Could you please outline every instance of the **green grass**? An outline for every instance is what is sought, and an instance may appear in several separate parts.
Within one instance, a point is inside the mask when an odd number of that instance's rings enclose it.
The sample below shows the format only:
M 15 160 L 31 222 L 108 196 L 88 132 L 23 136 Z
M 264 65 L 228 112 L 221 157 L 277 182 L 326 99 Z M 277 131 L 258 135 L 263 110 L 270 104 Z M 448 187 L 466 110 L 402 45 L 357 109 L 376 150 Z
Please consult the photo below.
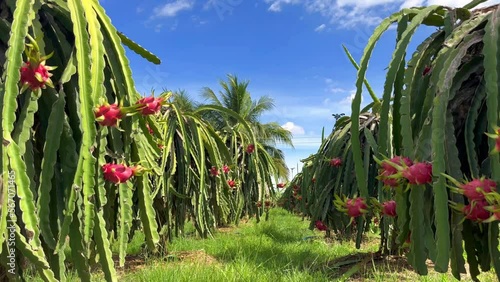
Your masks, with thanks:
M 308 229 L 308 223 L 280 209 L 273 209 L 269 221 L 257 223 L 252 220 L 238 228 L 215 234 L 214 238 L 208 239 L 199 239 L 187 237 L 176 239 L 170 246 L 171 257 L 170 262 L 164 263 L 156 261 L 151 261 L 149 266 L 134 273 L 126 275 L 119 280 L 127 281 L 257 281 L 328 281 L 325 276 L 329 272 L 334 275 L 334 270 L 326 271 L 322 265 L 327 261 L 356 252 L 352 244 L 338 245 L 334 247 L 329 246 L 323 239 L 323 234 Z M 188 254 L 186 259 L 182 259 L 184 254 Z M 316 239 L 307 238 L 316 235 Z M 374 246 L 369 251 L 375 251 Z
M 168 256 L 162 259 L 149 257 L 142 251 L 144 236 L 138 233 L 128 246 L 130 256 L 124 271 L 119 269 L 119 281 L 145 281 L 149 282 L 162 281 L 182 282 L 209 281 L 295 281 L 299 282 L 343 281 L 342 274 L 356 266 L 356 264 L 341 268 L 337 267 L 334 260 L 353 254 L 375 252 L 379 246 L 376 235 L 369 236 L 360 250 L 356 250 L 353 242 L 326 242 L 323 237 L 324 233 L 308 230 L 308 222 L 281 209 L 272 209 L 269 221 L 262 221 L 258 224 L 253 220 L 233 228 L 226 228 L 218 232 L 211 239 L 201 239 L 188 235 L 176 239 L 169 245 Z M 351 281 L 457 281 L 449 274 L 439 274 L 431 270 L 428 276 L 420 277 L 410 270 L 404 260 L 400 259 L 386 262 L 367 260 L 365 265 L 351 277 Z M 480 281 L 497 281 L 493 273 L 485 273 L 480 276 Z M 96 275 L 96 281 L 103 281 L 103 275 Z M 471 281 L 471 278 L 464 277 L 463 281 Z M 112 251 L 117 251 L 114 245 Z M 69 278 L 68 281 L 78 281 Z
M 321 232 L 308 230 L 308 222 L 281 209 L 273 209 L 267 222 L 263 221 L 257 224 L 253 219 L 239 227 L 220 232 L 210 239 L 199 239 L 191 237 L 177 238 L 169 247 L 170 255 L 166 262 L 159 260 L 149 260 L 144 268 L 126 274 L 121 277 L 119 281 L 309 281 L 335 281 L 344 280 L 342 276 L 350 267 L 338 269 L 332 261 L 351 254 L 362 252 L 366 253 L 376 251 L 378 247 L 378 242 L 375 238 L 369 239 L 360 250 L 355 249 L 354 242 L 346 242 L 341 244 L 337 242 L 326 243 Z M 457 281 L 449 274 L 439 274 L 431 271 L 428 277 L 419 277 L 402 262 L 381 262 L 368 261 L 367 265 L 356 274 L 350 280 L 397 281 Z M 481 281 L 495 281 L 495 276 L 491 273 L 481 274 Z M 310 236 L 318 236 L 311 240 Z

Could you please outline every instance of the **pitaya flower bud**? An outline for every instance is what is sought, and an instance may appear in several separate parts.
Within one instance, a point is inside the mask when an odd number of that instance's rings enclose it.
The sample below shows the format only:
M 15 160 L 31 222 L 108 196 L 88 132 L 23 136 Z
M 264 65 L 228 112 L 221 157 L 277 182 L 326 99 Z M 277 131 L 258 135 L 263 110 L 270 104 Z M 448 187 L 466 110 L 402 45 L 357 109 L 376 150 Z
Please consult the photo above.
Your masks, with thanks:
M 327 227 L 322 221 L 318 220 L 315 222 L 315 226 L 318 230 L 322 231 L 326 231 L 327 229 Z
M 210 174 L 215 177 L 216 176 L 220 175 L 219 174 L 219 172 L 217 168 L 218 167 L 213 166 L 210 168 Z
M 257 201 L 256 205 L 257 207 L 261 207 L 262 205 L 261 201 Z
M 332 158 L 329 162 L 330 166 L 335 167 L 340 167 L 342 164 L 342 160 L 339 158 Z
M 142 107 L 138 108 L 141 110 L 142 115 L 150 115 L 158 113 L 161 109 L 162 104 L 164 103 L 164 99 L 162 98 L 155 98 L 152 96 L 148 97 L 146 97 L 141 99 L 136 102 L 136 105 L 140 105 Z
M 396 210 L 396 203 L 394 200 L 390 200 L 383 203 L 382 204 L 382 213 L 387 216 L 391 217 L 395 217 L 397 215 Z
M 133 175 L 136 176 L 142 176 L 145 172 L 150 171 L 144 167 L 140 165 L 136 165 L 138 166 L 135 166 L 131 168 L 133 172 Z
M 94 112 L 96 119 L 100 125 L 105 126 L 110 126 L 112 127 L 117 125 L 118 121 L 122 118 L 123 114 L 117 104 L 105 104 L 98 107 L 94 110 Z
M 425 76 L 430 73 L 432 69 L 431 70 L 431 66 L 425 66 L 424 70 L 423 71 L 422 76 Z
M 255 150 L 255 145 L 253 144 L 249 144 L 247 147 L 246 151 L 248 154 L 252 154 Z
M 270 200 L 266 200 L 264 203 L 265 207 L 268 208 L 271 206 L 271 201 Z
M 488 203 L 484 200 L 480 200 L 482 201 L 472 201 L 467 205 L 463 208 L 463 214 L 464 212 L 466 218 L 471 220 L 472 221 L 477 222 L 481 222 L 486 220 L 490 217 L 491 213 L 487 210 L 484 208 L 488 206 Z
M 311 181 L 313 183 L 317 182 L 316 181 L 316 178 L 312 178 Z
M 303 200 L 302 199 L 302 195 L 298 195 L 297 197 L 296 195 L 296 200 L 299 201 Z
M 500 127 L 496 127 L 495 125 L 494 130 L 495 134 L 486 133 L 487 136 L 491 138 L 495 139 L 495 146 L 491 152 L 493 154 L 499 153 L 500 151 Z
M 148 123 L 146 123 L 146 126 L 150 134 L 153 135 L 154 133 L 153 129 L 152 129 Z
M 483 178 L 481 179 L 474 179 L 467 183 L 460 185 L 459 187 L 461 191 L 459 191 L 471 201 L 477 200 L 481 200 L 485 199 L 485 193 L 490 193 L 496 191 L 497 183 L 490 179 Z
M 407 179 L 410 184 L 417 185 L 427 184 L 432 182 L 432 164 L 424 162 L 419 162 L 421 163 L 416 163 L 411 166 L 407 168 L 403 171 L 403 176 Z
M 222 168 L 222 171 L 226 174 L 228 174 L 230 171 L 230 167 L 226 165 L 225 164 Z
M 130 179 L 134 174 L 134 173 L 133 169 L 122 164 L 113 164 L 107 163 L 101 166 L 103 173 L 104 179 L 111 182 L 116 184 L 123 183 L 124 183 Z
M 405 244 L 407 245 L 411 244 L 411 230 L 408 234 L 407 239 L 406 237 Z

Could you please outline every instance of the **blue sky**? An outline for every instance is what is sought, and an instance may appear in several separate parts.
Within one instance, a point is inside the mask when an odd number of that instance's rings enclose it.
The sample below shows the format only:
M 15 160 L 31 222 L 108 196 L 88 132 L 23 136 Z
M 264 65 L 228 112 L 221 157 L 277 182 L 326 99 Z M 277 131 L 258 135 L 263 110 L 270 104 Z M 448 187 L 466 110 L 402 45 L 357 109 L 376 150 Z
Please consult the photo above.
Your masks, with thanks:
M 161 58 L 162 64 L 157 67 L 131 52 L 127 52 L 129 57 L 137 89 L 147 95 L 151 89 L 186 90 L 192 98 L 199 99 L 200 90 L 207 86 L 218 92 L 218 81 L 225 78 L 227 74 L 235 74 L 241 79 L 250 81 L 249 90 L 254 98 L 266 95 L 274 99 L 276 108 L 263 117 L 263 121 L 276 121 L 294 134 L 295 149 L 284 148 L 288 167 L 301 167 L 300 160 L 317 151 L 323 126 L 328 136 L 334 123 L 333 113 L 350 114 L 350 103 L 357 73 L 343 52 L 342 44 L 346 45 L 358 62 L 372 31 L 380 20 L 403 7 L 438 4 L 452 6 L 462 6 L 470 0 L 235 0 L 148 0 L 140 1 L 100 0 L 114 25 L 132 39 Z M 381 94 L 385 77 L 385 71 L 395 44 L 395 30 L 391 28 L 377 45 L 368 69 L 367 78 L 376 92 Z M 435 28 L 421 28 L 414 37 L 411 49 Z M 362 103 L 369 103 L 370 97 L 365 92 Z M 483 6 L 500 3 L 500 1 L 487 1 Z

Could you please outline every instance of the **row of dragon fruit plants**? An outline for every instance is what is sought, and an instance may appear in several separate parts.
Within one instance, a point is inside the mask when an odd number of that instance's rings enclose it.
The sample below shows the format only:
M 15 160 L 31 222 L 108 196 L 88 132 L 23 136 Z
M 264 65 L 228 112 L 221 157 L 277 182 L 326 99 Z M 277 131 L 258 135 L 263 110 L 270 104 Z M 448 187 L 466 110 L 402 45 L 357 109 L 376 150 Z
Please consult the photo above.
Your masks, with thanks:
M 473 1 L 461 8 L 434 6 L 404 9 L 385 19 L 374 31 L 358 64 L 346 48 L 346 54 L 358 72 L 356 83 L 357 91 L 352 104 L 351 116 L 338 115 L 332 133 L 324 139 L 317 153 L 303 160 L 303 168 L 286 187 L 279 204 L 292 211 L 299 212 L 311 219 L 311 227 L 326 231 L 327 237 L 333 233 L 341 239 L 354 238 L 359 249 L 364 234 L 375 221 L 380 229 L 380 251 L 384 254 L 404 253 L 417 273 L 424 275 L 428 274 L 427 258 L 434 263 L 436 271 L 446 273 L 449 268 L 457 279 L 467 272 L 476 280 L 481 271 L 489 271 L 493 266 L 500 280 L 499 228 L 500 212 L 500 197 L 498 186 L 500 182 L 499 61 L 500 5 L 473 9 L 483 1 Z M 391 57 L 381 98 L 377 97 L 365 76 L 370 58 L 376 43 L 392 24 L 397 24 L 395 49 Z M 439 28 L 422 41 L 407 60 L 406 53 L 413 34 L 421 24 Z M 364 86 L 373 101 L 361 110 L 361 96 Z
M 7 273 L 9 278 L 31 279 L 27 269 L 35 268 L 44 281 L 65 281 L 69 270 L 76 271 L 81 281 L 92 281 L 94 265 L 98 263 L 107 281 L 118 281 L 111 245 L 118 245 L 118 267 L 124 267 L 128 244 L 136 232 L 144 233 L 148 252 L 158 255 L 167 253 L 169 240 L 183 233 L 185 224 L 190 220 L 199 236 L 207 237 L 219 226 L 236 223 L 243 217 L 255 217 L 259 220 L 269 209 L 274 191 L 271 187 L 278 177 L 286 178 L 282 153 L 273 146 L 272 131 L 286 140 L 291 138 L 290 133 L 273 124 L 259 124 L 221 102 L 228 94 L 251 107 L 269 108 L 270 100 L 253 101 L 246 90 L 247 84 L 230 75 L 227 82 L 221 82 L 223 88 L 234 92 L 212 96 L 212 104 L 190 106 L 185 96 L 167 91 L 159 95 L 143 96 L 136 90 L 125 47 L 155 64 L 161 63 L 158 58 L 117 30 L 97 0 L 82 1 L 76 0 L 60 1 L 20 0 L 16 1 L 0 1 L 0 96 L 2 143 L 0 157 L 2 165 L 0 235 L 0 273 Z M 257 128 L 266 130 L 266 137 L 262 137 Z

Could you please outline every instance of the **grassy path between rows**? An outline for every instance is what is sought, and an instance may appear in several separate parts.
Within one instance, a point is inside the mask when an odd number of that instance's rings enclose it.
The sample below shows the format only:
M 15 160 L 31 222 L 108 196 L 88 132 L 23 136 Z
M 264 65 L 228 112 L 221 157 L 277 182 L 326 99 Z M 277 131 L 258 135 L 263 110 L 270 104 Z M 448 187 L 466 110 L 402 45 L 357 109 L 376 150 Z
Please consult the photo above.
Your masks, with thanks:
M 236 227 L 222 228 L 211 239 L 201 239 L 188 235 L 175 239 L 169 246 L 168 255 L 162 259 L 147 256 L 142 250 L 143 238 L 140 234 L 133 239 L 129 246 L 129 254 L 125 268 L 118 271 L 120 282 L 128 281 L 133 282 L 144 281 L 148 282 L 165 281 L 180 282 L 187 281 L 191 282 L 260 281 L 276 282 L 281 281 L 311 282 L 332 281 L 458 281 L 449 274 L 438 274 L 431 269 L 428 277 L 419 277 L 408 266 L 404 258 L 399 257 L 383 260 L 373 259 L 371 255 L 362 255 L 376 252 L 378 247 L 378 236 L 374 234 L 368 237 L 360 250 L 356 250 L 353 242 L 340 243 L 335 241 L 329 242 L 324 239 L 324 233 L 308 230 L 308 222 L 282 209 L 271 209 L 269 221 L 262 221 L 257 224 L 253 219 Z M 481 274 L 481 281 L 496 281 L 492 273 Z M 469 278 L 464 276 L 462 281 L 473 281 Z M 345 275 L 354 271 L 355 275 Z M 365 263 L 358 263 L 361 259 Z

